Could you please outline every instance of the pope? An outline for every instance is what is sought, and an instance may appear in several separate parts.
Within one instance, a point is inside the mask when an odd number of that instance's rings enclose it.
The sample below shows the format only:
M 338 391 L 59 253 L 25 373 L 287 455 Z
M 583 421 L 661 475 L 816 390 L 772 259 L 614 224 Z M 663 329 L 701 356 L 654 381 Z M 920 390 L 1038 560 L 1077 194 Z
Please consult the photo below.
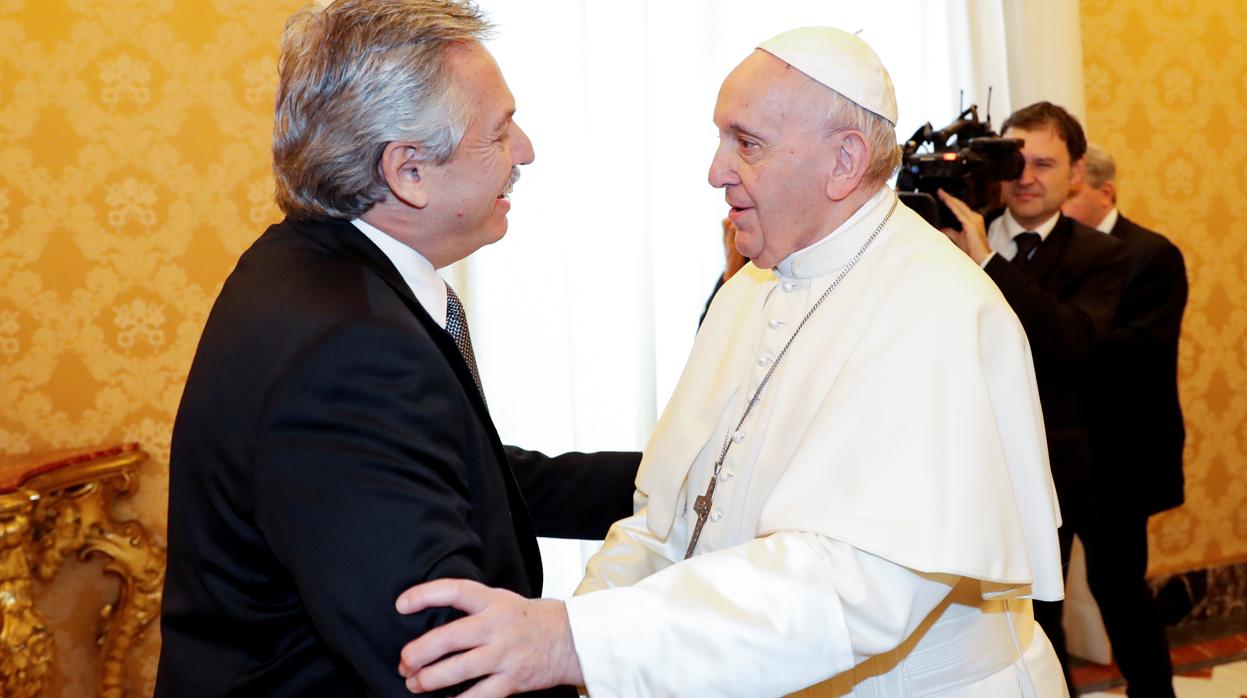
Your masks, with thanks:
M 709 170 L 710 185 L 724 190 L 740 253 L 753 260 L 723 286 L 708 311 L 681 379 L 648 444 L 636 481 L 635 515 L 615 523 L 572 600 L 534 600 L 466 581 L 440 580 L 409 589 L 396 601 L 400 613 L 451 605 L 468 615 L 415 639 L 402 650 L 400 669 L 412 691 L 430 691 L 479 678 L 465 696 L 501 695 L 562 683 L 585 685 L 592 696 L 695 695 L 831 695 L 1066 696 L 1067 690 L 1050 644 L 1033 619 L 1031 599 L 1057 600 L 1063 593 L 1057 538 L 1059 522 L 1029 344 L 1019 321 L 990 279 L 940 233 L 899 202 L 886 183 L 899 164 L 896 99 L 888 72 L 864 40 L 836 29 L 803 27 L 765 41 L 727 76 L 713 112 L 720 139 Z

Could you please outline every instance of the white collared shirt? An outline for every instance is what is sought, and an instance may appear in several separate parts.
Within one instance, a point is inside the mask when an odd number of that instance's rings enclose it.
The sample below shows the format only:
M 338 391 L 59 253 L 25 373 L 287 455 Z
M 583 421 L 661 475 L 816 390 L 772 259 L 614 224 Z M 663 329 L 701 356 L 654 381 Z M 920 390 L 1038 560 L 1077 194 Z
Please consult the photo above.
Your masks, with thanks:
M 1110 234 L 1118 221 L 1119 215 L 1118 210 L 1114 206 L 1095 227 L 1095 229 L 1103 233 Z
M 357 218 L 350 222 L 379 248 L 397 269 L 420 304 L 441 327 L 446 328 L 447 312 L 447 286 L 431 263 L 414 249 L 361 219 Z
M 1055 212 L 1051 217 L 1035 228 L 1026 228 L 1014 218 L 1010 210 L 1006 209 L 1004 213 L 992 222 L 988 230 L 988 242 L 994 253 L 983 260 L 981 265 L 985 268 L 995 254 L 999 254 L 1007 260 L 1011 261 L 1017 253 L 1016 236 L 1026 232 L 1037 232 L 1042 243 L 1055 227 L 1060 215 L 1059 211 Z

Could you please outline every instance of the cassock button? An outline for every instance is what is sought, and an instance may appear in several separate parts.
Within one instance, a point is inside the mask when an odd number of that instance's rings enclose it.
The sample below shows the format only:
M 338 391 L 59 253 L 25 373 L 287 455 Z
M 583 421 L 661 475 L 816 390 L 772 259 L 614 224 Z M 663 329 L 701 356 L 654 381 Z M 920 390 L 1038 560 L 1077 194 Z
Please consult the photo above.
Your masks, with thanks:
M 734 479 L 734 472 L 726 470 L 720 473 L 719 477 L 720 481 L 724 482 L 728 482 Z
M 785 281 L 782 285 L 782 289 L 786 292 L 791 292 L 796 286 L 795 282 L 789 281 Z
M 761 367 L 767 366 L 772 362 L 772 358 L 767 355 L 762 355 L 757 360 L 757 365 Z
M 735 431 L 732 436 L 732 441 L 735 443 L 741 443 L 745 438 L 745 434 L 740 431 Z
M 772 319 L 768 321 L 768 327 L 771 329 L 777 329 L 782 326 L 786 324 L 786 321 L 779 319 Z
M 716 523 L 721 520 L 723 515 L 721 511 L 716 509 L 711 513 L 709 518 L 711 522 Z

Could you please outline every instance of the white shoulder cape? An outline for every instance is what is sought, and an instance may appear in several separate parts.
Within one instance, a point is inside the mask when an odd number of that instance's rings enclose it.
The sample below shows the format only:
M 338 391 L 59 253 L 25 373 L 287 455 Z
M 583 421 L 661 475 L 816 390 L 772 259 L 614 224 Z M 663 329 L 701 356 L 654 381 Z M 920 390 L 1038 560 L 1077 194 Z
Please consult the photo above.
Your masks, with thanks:
M 958 574 L 983 580 L 985 592 L 1054 600 L 1064 595 L 1056 534 L 1060 519 L 1048 463 L 1044 429 L 1029 346 L 1021 325 L 991 280 L 944 236 L 902 205 L 872 248 L 804 327 L 784 360 L 782 385 L 749 488 L 765 497 L 756 536 L 791 529 L 818 533 L 921 572 Z M 738 386 L 739 370 L 758 345 L 766 297 L 776 286 L 775 274 L 749 265 L 721 289 L 702 326 L 682 376 L 646 450 L 637 478 L 637 489 L 649 498 L 647 525 L 660 539 L 668 537 L 676 511 L 686 507 L 688 470 L 702 448 L 719 448 L 708 441 Z

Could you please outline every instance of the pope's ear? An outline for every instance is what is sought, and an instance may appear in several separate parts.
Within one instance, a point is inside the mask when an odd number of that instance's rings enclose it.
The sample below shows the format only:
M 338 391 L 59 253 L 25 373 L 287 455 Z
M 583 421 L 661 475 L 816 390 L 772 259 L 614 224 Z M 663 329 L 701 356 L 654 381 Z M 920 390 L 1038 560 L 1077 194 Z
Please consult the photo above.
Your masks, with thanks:
M 833 151 L 831 172 L 827 179 L 825 194 L 833 201 L 841 201 L 858 188 L 868 167 L 871 154 L 869 145 L 863 133 L 854 129 L 846 129 L 832 136 L 830 145 Z
M 428 180 L 426 174 L 427 163 L 420 159 L 416 145 L 408 142 L 394 141 L 386 145 L 380 158 L 379 167 L 391 191 L 396 198 L 415 208 L 424 208 L 429 202 Z

